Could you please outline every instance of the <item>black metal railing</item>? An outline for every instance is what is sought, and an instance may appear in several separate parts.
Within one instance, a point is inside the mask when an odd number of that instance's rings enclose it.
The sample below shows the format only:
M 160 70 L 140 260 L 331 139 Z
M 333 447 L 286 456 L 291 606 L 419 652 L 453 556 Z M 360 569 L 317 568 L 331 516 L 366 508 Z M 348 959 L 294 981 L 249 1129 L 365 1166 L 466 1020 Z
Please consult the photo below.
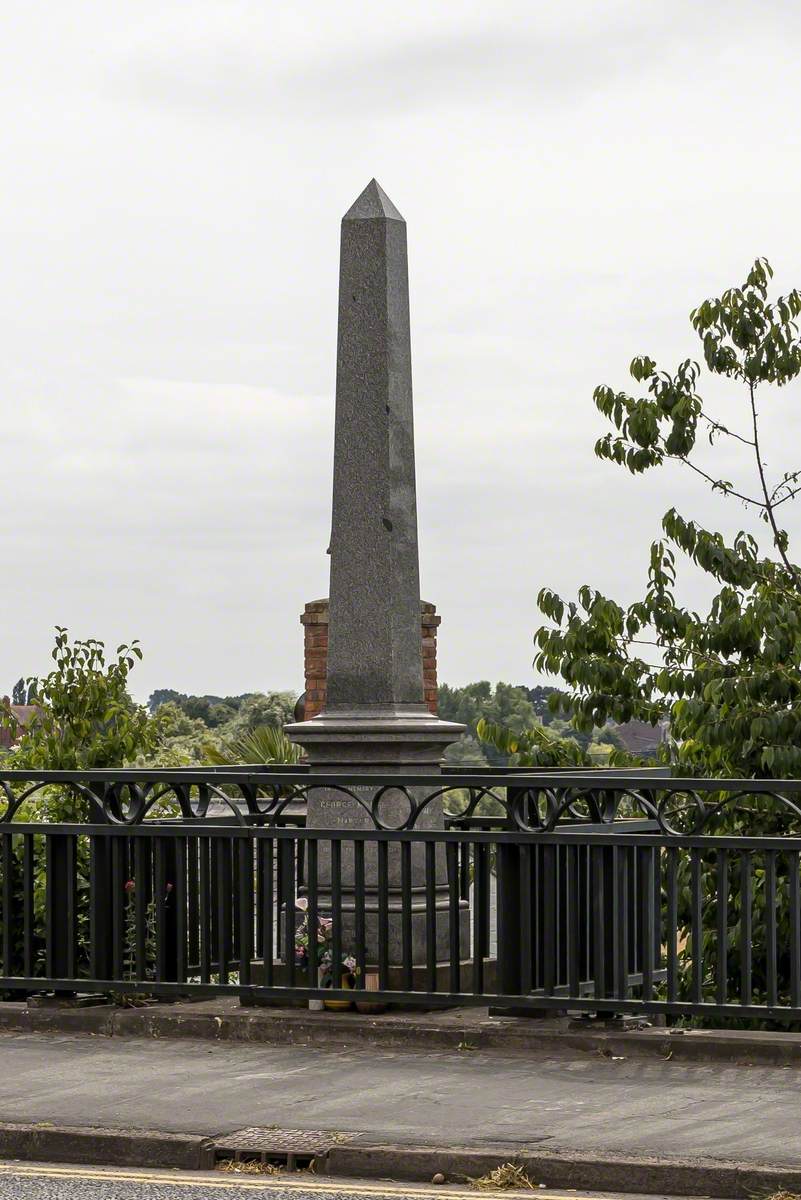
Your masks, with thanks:
M 0 991 L 13 995 L 44 991 L 142 993 L 164 997 L 229 992 L 254 1001 L 317 998 L 434 1004 L 479 1004 L 518 1011 L 642 1012 L 744 1019 L 801 1020 L 801 782 L 675 780 L 660 772 L 455 772 L 429 777 L 319 777 L 301 769 L 0 773 Z M 319 793 L 349 799 L 354 826 L 342 830 L 305 827 L 305 805 Z M 80 819 L 51 820 L 71 805 L 81 808 Z
M 648 816 L 659 817 L 651 789 L 665 774 L 660 768 L 645 772 L 580 770 L 562 775 L 525 768 L 480 768 L 466 772 L 449 768 L 428 776 L 346 775 L 311 774 L 307 766 L 267 766 L 130 769 L 37 772 L 0 771 L 0 823 L 18 820 L 37 804 L 46 816 L 49 797 L 71 795 L 95 820 L 134 826 L 149 819 L 226 820 L 242 824 L 276 825 L 291 821 L 292 815 L 304 809 L 310 794 L 324 792 L 350 802 L 354 810 L 378 829 L 415 828 L 422 813 L 439 804 L 458 817 L 502 816 L 521 831 L 541 831 L 572 820 L 614 821 L 617 804 L 624 802 Z M 710 781 L 692 781 L 692 789 L 703 789 Z M 407 806 L 399 814 L 399 800 Z

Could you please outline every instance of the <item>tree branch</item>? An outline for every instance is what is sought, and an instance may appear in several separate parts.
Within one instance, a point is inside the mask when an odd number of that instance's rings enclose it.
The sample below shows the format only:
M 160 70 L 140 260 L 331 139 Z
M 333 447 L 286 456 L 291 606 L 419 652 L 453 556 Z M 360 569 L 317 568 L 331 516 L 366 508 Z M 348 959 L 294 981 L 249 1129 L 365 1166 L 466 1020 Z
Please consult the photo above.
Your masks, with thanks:
M 737 440 L 746 445 L 753 446 L 753 440 L 745 437 L 736 433 L 709 416 L 702 410 L 699 415 L 715 430 L 725 434 Z
M 727 495 L 733 496 L 748 504 L 761 509 L 765 508 L 764 502 L 747 496 L 725 485 L 722 480 L 717 480 L 697 466 L 687 458 L 668 454 L 667 458 L 684 464 L 712 485 L 714 489 L 723 491 Z
M 772 494 L 771 498 L 771 502 L 774 509 L 801 492 L 801 485 L 790 489 L 786 495 L 777 500 L 774 498 L 783 485 L 777 485 L 777 487 Z
M 755 400 L 755 390 L 753 382 L 749 380 L 749 390 L 754 438 L 754 446 L 757 465 L 765 501 L 764 507 L 774 534 L 774 543 L 785 567 L 793 580 L 797 590 L 801 591 L 801 578 L 796 569 L 791 563 L 784 548 L 782 536 L 775 519 L 774 508 L 769 493 L 760 451 L 758 427 L 758 418 Z

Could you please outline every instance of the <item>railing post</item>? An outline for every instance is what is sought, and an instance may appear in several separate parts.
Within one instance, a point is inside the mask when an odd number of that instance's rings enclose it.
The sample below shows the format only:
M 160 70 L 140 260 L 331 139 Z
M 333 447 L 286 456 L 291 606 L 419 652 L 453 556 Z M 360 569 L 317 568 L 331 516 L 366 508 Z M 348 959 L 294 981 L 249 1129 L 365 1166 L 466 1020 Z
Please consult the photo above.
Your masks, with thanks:
M 520 848 L 517 844 L 500 842 L 497 848 L 497 956 L 498 992 L 503 995 L 519 995 L 521 987 L 520 936 Z
M 46 935 L 46 966 L 48 979 L 55 980 L 73 978 L 75 973 L 75 955 L 77 936 L 76 889 L 76 848 L 74 836 L 65 834 L 49 834 L 46 838 L 46 884 L 45 907 Z M 55 989 L 56 995 L 66 999 L 75 995 L 75 991 Z
M 523 978 L 531 979 L 535 986 L 541 985 L 545 972 L 545 956 L 554 950 L 554 946 L 545 947 L 541 934 L 541 926 L 536 920 L 535 897 L 542 902 L 542 886 L 556 888 L 555 880 L 546 880 L 541 876 L 542 856 L 536 853 L 539 847 L 532 847 L 531 867 L 525 875 L 521 869 L 521 845 L 499 842 L 497 848 L 497 968 L 498 992 L 505 996 L 520 996 L 523 992 Z M 554 1010 L 504 1006 L 489 1009 L 490 1015 L 516 1015 L 531 1018 L 553 1017 Z M 531 788 L 519 789 L 507 788 L 507 798 L 511 812 L 521 790 L 526 796 Z M 526 936 L 524 939 L 521 913 L 523 904 L 527 906 Z M 529 795 L 525 817 L 532 820 L 531 800 Z M 523 973 L 522 953 L 532 956 Z
M 16 906 L 14 901 L 16 878 L 12 834 L 4 833 L 0 838 L 2 850 L 2 930 L 0 941 L 2 945 L 2 974 L 9 977 L 19 973 L 15 968 L 15 944 L 20 924 L 15 911 Z
M 113 883 L 111 838 L 100 835 L 91 835 L 90 840 L 89 919 L 90 929 L 90 972 L 93 978 L 100 980 L 110 980 L 114 978 L 113 955 L 113 914 L 112 893 Z
M 280 904 L 283 911 L 283 936 L 280 943 L 279 958 L 283 958 L 288 979 L 294 980 L 295 963 L 296 889 L 296 871 L 295 840 L 286 837 L 277 839 L 278 851 L 278 869 L 277 888 Z
M 612 995 L 614 983 L 615 955 L 615 937 L 619 929 L 620 914 L 615 911 L 614 847 L 598 846 L 591 849 L 591 895 L 590 899 L 592 915 L 591 957 L 595 999 L 605 999 Z M 628 896 L 623 896 L 623 903 L 629 904 Z
M 179 979 L 178 966 L 179 952 L 177 910 L 178 898 L 185 896 L 186 880 L 178 881 L 178 859 L 176 837 L 156 838 L 154 861 L 154 900 L 158 917 L 157 922 L 157 974 L 159 981 L 175 981 Z
M 90 971 L 93 978 L 100 980 L 111 980 L 114 976 L 112 896 L 113 882 L 111 839 L 100 835 L 90 835 L 89 887 Z M 93 824 L 108 824 L 108 819 L 102 804 L 106 784 L 94 782 L 90 786 L 92 797 L 89 802 L 89 821 Z
M 483 958 L 490 954 L 490 920 L 491 908 L 490 885 L 491 881 L 490 858 L 491 846 L 487 843 L 474 843 L 474 864 L 475 880 L 473 902 L 478 907 L 478 921 L 476 927 L 476 943 L 474 952 Z M 490 826 L 483 826 L 481 830 L 486 831 Z

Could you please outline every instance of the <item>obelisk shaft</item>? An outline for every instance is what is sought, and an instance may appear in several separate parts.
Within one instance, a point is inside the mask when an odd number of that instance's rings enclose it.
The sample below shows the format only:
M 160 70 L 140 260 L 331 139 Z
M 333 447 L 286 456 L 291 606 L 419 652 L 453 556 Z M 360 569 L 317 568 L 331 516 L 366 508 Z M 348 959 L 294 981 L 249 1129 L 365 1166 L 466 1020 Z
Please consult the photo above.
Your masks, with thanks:
M 312 772 L 338 770 L 412 772 L 436 771 L 446 746 L 459 738 L 464 727 L 432 717 L 424 703 L 417 527 L 406 224 L 398 211 L 373 179 L 341 221 L 341 238 L 334 468 L 326 703 L 323 711 L 309 721 L 286 726 L 288 737 L 306 747 Z M 359 813 L 338 813 L 336 798 L 309 804 L 309 824 L 314 824 L 323 806 L 327 823 L 358 819 Z M 430 806 L 425 819 L 437 819 L 435 806 Z
M 340 276 L 327 694 L 326 710 L 395 709 L 424 704 L 422 666 L 406 224 L 374 180 L 342 220 Z

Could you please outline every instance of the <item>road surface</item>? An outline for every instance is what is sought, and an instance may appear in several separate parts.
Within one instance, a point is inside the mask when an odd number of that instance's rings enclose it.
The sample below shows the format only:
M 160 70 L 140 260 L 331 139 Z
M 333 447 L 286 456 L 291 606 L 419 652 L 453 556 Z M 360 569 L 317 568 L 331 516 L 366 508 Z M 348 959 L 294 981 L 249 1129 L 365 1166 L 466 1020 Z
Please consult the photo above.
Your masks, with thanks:
M 433 1186 L 370 1181 L 329 1180 L 301 1175 L 264 1177 L 238 1176 L 212 1172 L 186 1172 L 17 1163 L 0 1163 L 0 1200 L 435 1200 L 477 1200 L 477 1196 L 510 1198 L 533 1195 L 530 1191 L 479 1192 L 460 1186 Z M 597 1197 L 574 1192 L 564 1193 L 541 1189 L 536 1194 L 539 1200 L 614 1200 L 609 1197 Z M 648 1200 L 669 1200 L 649 1196 Z

